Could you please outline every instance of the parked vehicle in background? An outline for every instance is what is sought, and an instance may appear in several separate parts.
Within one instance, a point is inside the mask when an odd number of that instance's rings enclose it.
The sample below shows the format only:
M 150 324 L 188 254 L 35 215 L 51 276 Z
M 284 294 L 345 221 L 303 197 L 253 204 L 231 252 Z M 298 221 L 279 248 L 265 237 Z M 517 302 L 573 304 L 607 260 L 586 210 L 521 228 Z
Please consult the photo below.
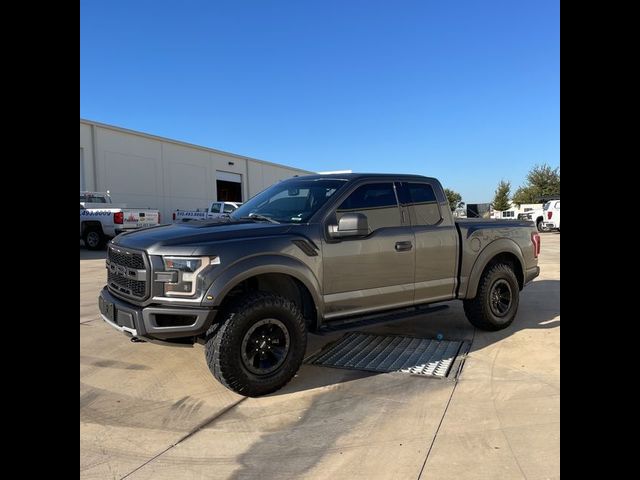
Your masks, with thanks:
M 84 241 L 86 248 L 93 250 L 101 249 L 108 239 L 112 238 L 121 233 L 160 224 L 160 214 L 158 210 L 142 208 L 129 208 L 124 204 L 114 204 L 108 192 L 80 192 L 80 238 Z
M 539 208 L 529 209 L 531 210 L 518 214 L 518 219 L 523 220 L 528 220 L 533 221 L 536 227 L 539 232 L 547 231 L 547 229 L 544 225 L 544 211 L 543 207 Z
M 492 217 L 493 208 L 490 203 L 485 203 L 481 204 L 466 204 L 466 218 L 483 218 L 488 219 Z
M 556 230 L 560 231 L 560 200 L 553 200 L 548 202 L 544 206 L 544 226 L 549 230 Z
M 227 216 L 236 210 L 243 203 L 239 202 L 229 202 L 220 201 L 216 202 L 213 202 L 209 208 L 201 210 L 200 209 L 194 210 L 181 210 L 179 209 L 174 212 L 172 217 L 174 222 L 185 222 L 195 220 L 202 220 L 222 217 Z
M 507 328 L 516 318 L 520 291 L 539 274 L 540 235 L 530 222 L 476 219 L 454 220 L 447 198 L 438 179 L 412 175 L 363 174 L 306 175 L 279 182 L 250 199 L 227 218 L 177 223 L 120 235 L 109 243 L 107 259 L 107 283 L 97 299 L 102 317 L 112 328 L 140 340 L 175 345 L 205 344 L 205 358 L 213 375 L 227 388 L 246 396 L 264 395 L 282 387 L 296 374 L 305 354 L 308 330 L 316 330 L 337 321 L 343 323 L 367 315 L 457 299 L 462 300 L 467 319 L 478 328 L 491 331 Z
M 105 192 L 98 192 L 80 191 L 80 204 L 84 206 L 91 206 L 95 205 L 98 206 L 102 206 L 105 204 L 112 204 L 112 200 L 109 191 Z

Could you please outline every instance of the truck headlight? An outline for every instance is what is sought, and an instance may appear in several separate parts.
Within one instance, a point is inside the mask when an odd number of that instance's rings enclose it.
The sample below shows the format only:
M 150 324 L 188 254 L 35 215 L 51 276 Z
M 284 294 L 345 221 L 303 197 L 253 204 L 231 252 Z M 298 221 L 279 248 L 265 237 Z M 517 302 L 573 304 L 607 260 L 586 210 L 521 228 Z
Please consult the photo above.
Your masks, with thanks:
M 220 257 L 178 257 L 168 256 L 163 258 L 164 265 L 167 272 L 175 272 L 171 281 L 164 283 L 164 294 L 167 296 L 194 296 L 196 289 L 196 279 L 198 274 L 205 268 L 210 265 L 220 264 Z

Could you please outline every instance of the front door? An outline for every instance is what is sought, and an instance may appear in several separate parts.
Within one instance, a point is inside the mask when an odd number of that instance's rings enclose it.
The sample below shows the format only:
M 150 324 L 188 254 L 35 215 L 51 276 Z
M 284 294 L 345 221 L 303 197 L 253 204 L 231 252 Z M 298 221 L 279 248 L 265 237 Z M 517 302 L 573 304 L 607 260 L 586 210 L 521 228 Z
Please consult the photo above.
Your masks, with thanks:
M 337 224 L 341 216 L 347 213 L 362 213 L 368 218 L 369 236 L 323 241 L 323 265 L 325 318 L 329 319 L 389 308 L 412 305 L 414 293 L 414 270 L 415 258 L 414 235 L 408 219 L 401 212 L 393 182 L 373 182 L 357 186 L 329 217 L 328 224 Z

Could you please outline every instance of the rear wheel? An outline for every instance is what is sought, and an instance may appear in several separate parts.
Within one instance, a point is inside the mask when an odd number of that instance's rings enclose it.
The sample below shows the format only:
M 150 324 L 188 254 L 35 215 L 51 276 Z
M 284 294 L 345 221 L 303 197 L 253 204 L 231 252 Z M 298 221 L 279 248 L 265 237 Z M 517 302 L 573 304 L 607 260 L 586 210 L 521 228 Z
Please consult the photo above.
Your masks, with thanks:
M 486 269 L 483 273 L 478 286 L 477 294 L 475 298 L 463 301 L 464 310 L 468 320 L 475 326 L 483 330 L 494 331 L 506 328 L 512 323 L 516 315 L 519 302 L 519 285 L 515 273 L 509 264 L 497 263 Z
M 85 230 L 83 237 L 84 242 L 86 247 L 91 250 L 97 250 L 101 249 L 104 245 L 105 238 L 101 231 L 95 228 L 90 228 Z
M 242 395 L 253 397 L 271 393 L 281 388 L 288 383 L 298 370 L 302 362 L 306 348 L 306 328 L 304 319 L 297 305 L 289 300 L 280 296 L 264 292 L 259 292 L 242 298 L 220 311 L 222 321 L 212 325 L 207 333 L 205 352 L 208 366 L 215 378 L 228 388 Z
M 538 232 L 543 232 L 547 230 L 544 226 L 543 223 L 543 222 L 540 218 L 537 223 L 536 225 Z

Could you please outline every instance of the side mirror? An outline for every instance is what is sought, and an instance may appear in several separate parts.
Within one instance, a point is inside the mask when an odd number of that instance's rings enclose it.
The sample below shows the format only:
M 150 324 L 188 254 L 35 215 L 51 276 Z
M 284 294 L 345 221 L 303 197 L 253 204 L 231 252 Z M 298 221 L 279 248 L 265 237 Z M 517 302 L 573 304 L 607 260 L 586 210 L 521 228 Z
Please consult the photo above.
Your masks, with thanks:
M 369 234 L 368 220 L 365 214 L 358 213 L 349 213 L 342 216 L 339 221 L 338 225 L 328 225 L 328 233 L 331 238 L 340 238 L 360 236 L 365 236 Z

